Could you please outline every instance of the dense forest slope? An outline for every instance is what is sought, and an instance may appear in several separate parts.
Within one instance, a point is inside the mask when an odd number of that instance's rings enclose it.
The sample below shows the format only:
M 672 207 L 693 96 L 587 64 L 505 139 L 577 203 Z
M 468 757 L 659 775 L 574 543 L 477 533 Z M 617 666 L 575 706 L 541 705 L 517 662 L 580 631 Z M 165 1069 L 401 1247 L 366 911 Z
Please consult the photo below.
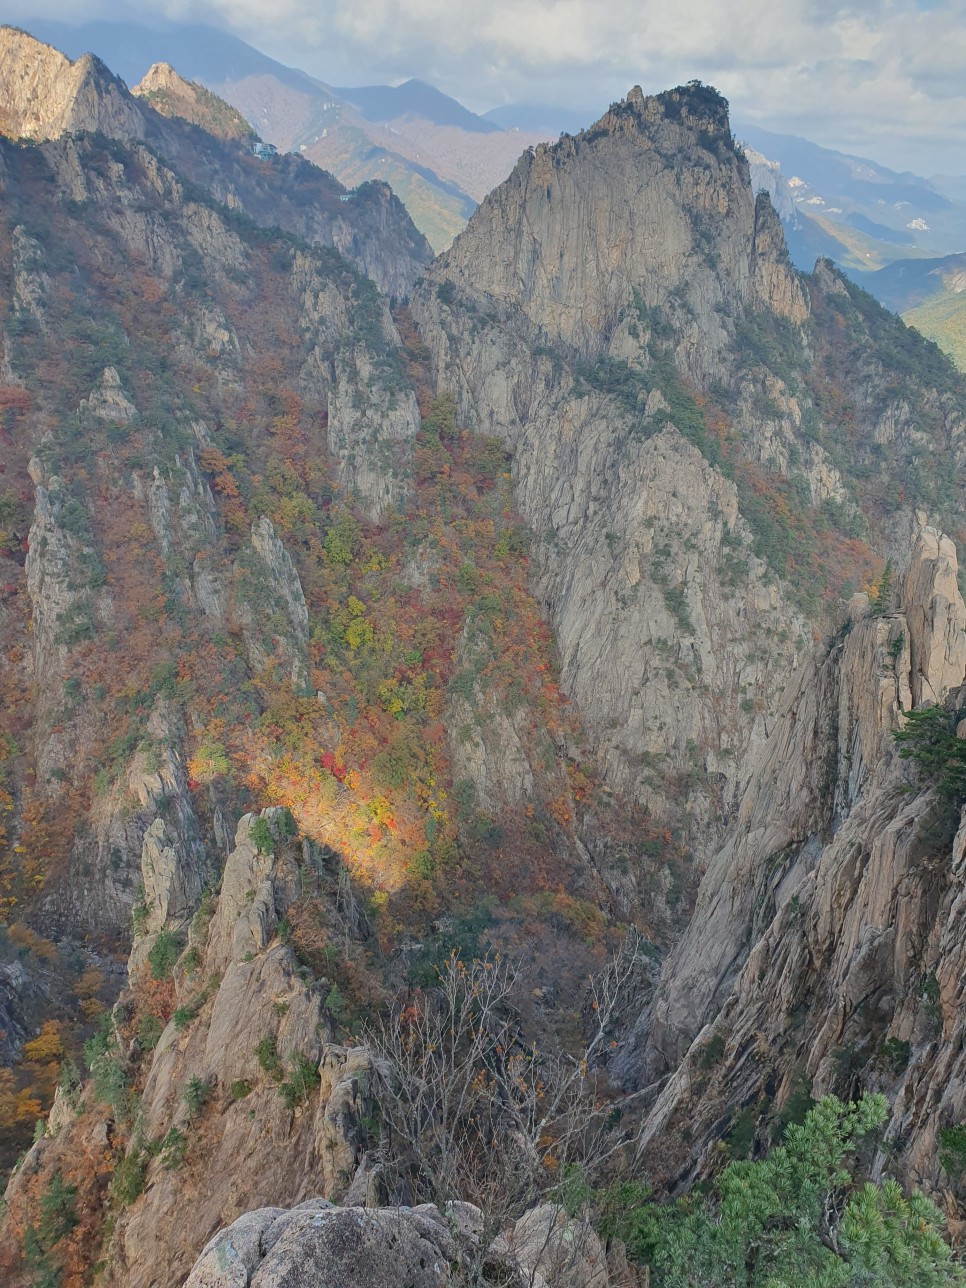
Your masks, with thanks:
M 381 1257 L 398 1237 L 430 1284 L 556 1282 L 544 1255 L 582 1238 L 560 1285 L 626 1285 L 654 1245 L 612 1225 L 603 1240 L 541 1200 L 598 1139 L 672 1191 L 758 1149 L 820 1093 L 886 1089 L 893 1101 L 874 1168 L 927 1188 L 956 1217 L 961 1118 L 957 858 L 959 807 L 892 745 L 913 707 L 950 702 L 935 728 L 952 754 L 966 649 L 955 549 L 962 495 L 966 393 L 949 361 L 823 262 L 806 278 L 789 266 L 776 213 L 752 188 L 720 95 L 696 84 L 647 99 L 637 89 L 584 134 L 529 152 L 401 303 L 420 256 L 362 219 L 348 238 L 267 224 L 296 210 L 301 161 L 260 164 L 243 145 L 151 111 L 100 68 L 7 47 L 9 132 L 36 138 L 0 141 L 2 325 L 0 524 L 0 761 L 4 1143 L 11 1155 L 57 1087 L 52 1110 L 7 1186 L 0 1267 L 12 1284 L 78 1284 L 179 1285 L 216 1231 L 241 1217 L 194 1272 L 197 1285 L 237 1254 L 245 1284 L 284 1230 L 368 1230 Z M 447 1209 L 467 1188 L 428 1187 L 443 1209 L 420 1204 L 443 1150 L 402 1157 L 392 1101 L 408 1058 L 424 1082 L 441 1045 L 424 1037 L 441 979 L 469 989 L 470 1044 L 497 1032 L 471 1080 L 476 1160 L 459 1174 L 478 1207 Z M 503 1153 L 533 1182 L 499 1207 L 486 1167 Z M 403 1232 L 357 1215 L 386 1201 L 415 1203 Z M 476 1022 L 490 983 L 517 960 L 512 987 Z M 37 112 L 61 100 L 42 79 L 72 78 L 54 129 Z M 188 92 L 163 71 L 167 107 Z M 545 1108 L 557 1086 L 572 1121 Z M 381 195 L 397 231 L 405 212 Z M 432 1102 L 420 1130 L 447 1116 Z

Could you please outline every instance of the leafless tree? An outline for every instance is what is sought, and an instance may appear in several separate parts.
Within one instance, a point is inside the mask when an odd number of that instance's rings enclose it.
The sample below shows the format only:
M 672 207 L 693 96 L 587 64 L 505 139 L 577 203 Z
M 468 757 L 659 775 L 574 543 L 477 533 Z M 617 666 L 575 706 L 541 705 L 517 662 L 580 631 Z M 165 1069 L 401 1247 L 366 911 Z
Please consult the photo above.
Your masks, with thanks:
M 633 1142 L 617 1101 L 602 1092 L 601 1061 L 612 1041 L 613 1020 L 640 976 L 640 941 L 631 936 L 607 970 L 589 985 L 587 1034 L 580 1052 L 545 1051 L 523 1041 L 514 999 L 519 973 L 507 958 L 492 957 L 466 962 L 454 954 L 439 971 L 437 986 L 389 1012 L 366 1036 L 382 1081 L 378 1093 L 382 1114 L 380 1153 L 383 1172 L 397 1202 L 473 1203 L 482 1213 L 474 1275 L 480 1282 L 493 1243 L 520 1215 L 557 1189 L 576 1166 L 589 1181 L 598 1178 L 614 1155 Z M 492 1264 L 485 1275 L 489 1283 L 496 1268 Z

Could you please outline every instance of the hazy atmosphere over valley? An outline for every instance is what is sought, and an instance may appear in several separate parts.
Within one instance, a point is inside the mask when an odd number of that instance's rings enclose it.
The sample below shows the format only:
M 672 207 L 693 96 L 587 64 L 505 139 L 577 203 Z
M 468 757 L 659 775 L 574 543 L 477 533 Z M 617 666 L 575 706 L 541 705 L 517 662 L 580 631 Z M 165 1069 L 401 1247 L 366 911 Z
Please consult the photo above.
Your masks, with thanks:
M 737 2 L 314 0 L 111 3 L 0 3 L 0 1027 L 0 1285 L 18 1288 L 923 1288 L 966 1283 L 966 379 L 966 0 Z

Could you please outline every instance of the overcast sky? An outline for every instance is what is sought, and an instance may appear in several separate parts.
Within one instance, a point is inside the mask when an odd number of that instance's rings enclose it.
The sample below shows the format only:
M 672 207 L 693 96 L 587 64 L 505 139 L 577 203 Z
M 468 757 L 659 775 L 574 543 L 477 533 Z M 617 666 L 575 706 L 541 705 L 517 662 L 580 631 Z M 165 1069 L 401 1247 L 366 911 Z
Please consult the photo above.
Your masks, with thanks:
M 598 111 L 637 82 L 650 92 L 696 77 L 715 85 L 731 100 L 733 115 L 768 128 L 802 134 L 818 142 L 919 172 L 966 174 L 966 0 L 863 0 L 848 6 L 828 0 L 133 0 L 126 6 L 94 0 L 32 0 L 18 11 L 28 27 L 30 14 L 70 20 L 133 17 L 149 21 L 152 14 L 221 25 L 273 56 L 333 83 L 387 82 L 416 76 L 430 81 L 477 111 L 512 101 L 539 101 Z M 19 0 L 6 0 L 0 8 L 13 14 Z

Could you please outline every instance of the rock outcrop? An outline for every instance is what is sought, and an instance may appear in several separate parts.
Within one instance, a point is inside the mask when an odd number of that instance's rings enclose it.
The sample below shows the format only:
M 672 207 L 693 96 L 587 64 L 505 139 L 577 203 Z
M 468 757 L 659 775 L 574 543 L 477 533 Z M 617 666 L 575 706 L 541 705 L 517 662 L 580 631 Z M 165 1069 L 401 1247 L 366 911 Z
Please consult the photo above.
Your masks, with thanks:
M 246 1214 L 212 1240 L 187 1279 L 185 1288 L 225 1288 L 260 1284 L 261 1288 L 294 1288 L 298 1284 L 311 1282 L 326 1288 L 345 1288 L 363 1281 L 375 1288 L 389 1288 L 402 1282 L 415 1288 L 441 1288 L 466 1282 L 459 1272 L 460 1249 L 446 1216 L 434 1207 L 383 1209 L 337 1208 L 321 1200 L 311 1200 L 291 1210 L 264 1209 Z
M 807 298 L 797 274 L 785 260 L 779 225 L 769 217 L 768 202 L 754 202 L 746 163 L 731 139 L 726 104 L 712 89 L 676 90 L 646 99 L 637 88 L 585 132 L 526 152 L 510 177 L 485 200 L 453 247 L 437 259 L 428 278 L 432 286 L 486 298 L 489 305 L 519 310 L 550 346 L 559 345 L 585 359 L 626 350 L 628 326 L 636 300 L 645 308 L 672 306 L 678 292 L 689 308 L 687 369 L 708 378 L 729 341 L 727 322 L 757 303 L 778 309 L 791 322 L 800 326 L 808 316 Z M 511 252 L 497 257 L 490 250 L 498 241 Z M 785 286 L 768 286 L 771 274 Z
M 218 137 L 250 142 L 257 138 L 255 131 L 238 111 L 198 83 L 185 80 L 169 63 L 154 63 L 131 92 L 135 97 L 144 99 L 153 110 L 164 116 L 173 116 L 187 121 Z
M 480 1280 L 472 1271 L 478 1264 L 482 1215 L 467 1203 L 452 1203 L 442 1210 L 430 1203 L 413 1208 L 338 1207 L 316 1198 L 289 1210 L 274 1208 L 248 1212 L 207 1244 L 184 1288 L 296 1288 L 309 1282 L 323 1288 L 346 1288 L 364 1282 L 375 1288 L 467 1288 Z M 636 1282 L 634 1276 L 608 1264 L 607 1255 L 593 1231 L 567 1218 L 560 1208 L 547 1204 L 527 1213 L 483 1255 L 487 1281 L 517 1288 L 628 1288 Z
M 112 87 L 121 106 L 139 112 L 144 131 L 58 132 L 69 88 L 49 99 L 56 136 L 28 148 L 0 138 L 0 275 L 8 285 L 0 391 L 0 628 L 0 827 L 12 864 L 0 867 L 0 900 L 47 935 L 128 948 L 129 983 L 87 1047 L 88 1081 L 67 1076 L 48 1122 L 6 1190 L 0 1274 L 15 1285 L 50 1187 L 77 1185 L 77 1223 L 55 1254 L 65 1274 L 100 1261 L 106 1288 L 182 1283 L 210 1238 L 195 1282 L 262 1285 L 405 1270 L 414 1283 L 456 1283 L 481 1250 L 471 1213 L 385 1210 L 374 1090 L 384 1075 L 358 1035 L 387 997 L 419 986 L 448 951 L 525 956 L 519 1026 L 527 1041 L 580 1030 L 573 989 L 631 921 L 661 949 L 679 934 L 705 864 L 699 904 L 633 1032 L 608 1034 L 607 1071 L 642 1093 L 646 1166 L 673 1187 L 712 1170 L 724 1134 L 738 1153 L 751 1125 L 760 1140 L 811 1092 L 885 1087 L 893 1100 L 887 1140 L 902 1178 L 942 1191 L 942 1131 L 963 1126 L 961 887 L 966 842 L 891 739 L 914 704 L 964 700 L 966 615 L 944 522 L 956 514 L 966 449 L 966 398 L 948 368 L 827 264 L 806 280 L 790 269 L 772 206 L 754 196 L 720 96 L 696 84 L 649 99 L 636 90 L 589 131 L 528 155 L 399 310 L 376 290 L 405 294 L 421 261 L 387 189 L 347 195 L 295 157 L 264 159 Z M 483 1251 L 527 1288 L 605 1288 L 629 1278 L 589 1232 L 541 1206 Z M 35 1026 L 25 1000 L 35 977 L 3 962 L 0 1001 L 11 1056 Z M 75 74 L 43 53 L 37 78 L 11 101 L 32 121 L 44 77 Z
M 742 1110 L 759 1124 L 804 1093 L 849 1095 L 859 1087 L 886 1090 L 891 1107 L 885 1138 L 890 1170 L 941 1198 L 947 1182 L 936 1146 L 940 1129 L 961 1122 L 966 1104 L 966 1070 L 962 1058 L 962 826 L 951 841 L 937 826 L 938 801 L 929 782 L 919 783 L 890 736 L 917 702 L 945 701 L 959 709 L 966 670 L 966 607 L 957 587 L 955 550 L 950 540 L 926 526 L 918 532 L 894 605 L 857 598 L 853 616 L 829 651 L 819 651 L 792 681 L 741 807 L 735 835 L 709 865 L 689 929 L 666 963 L 649 1017 L 643 1050 L 632 1042 L 619 1063 L 626 1077 L 645 1082 L 668 1075 L 645 1129 L 645 1154 L 662 1176 L 691 1177 L 708 1167 L 713 1144 Z

